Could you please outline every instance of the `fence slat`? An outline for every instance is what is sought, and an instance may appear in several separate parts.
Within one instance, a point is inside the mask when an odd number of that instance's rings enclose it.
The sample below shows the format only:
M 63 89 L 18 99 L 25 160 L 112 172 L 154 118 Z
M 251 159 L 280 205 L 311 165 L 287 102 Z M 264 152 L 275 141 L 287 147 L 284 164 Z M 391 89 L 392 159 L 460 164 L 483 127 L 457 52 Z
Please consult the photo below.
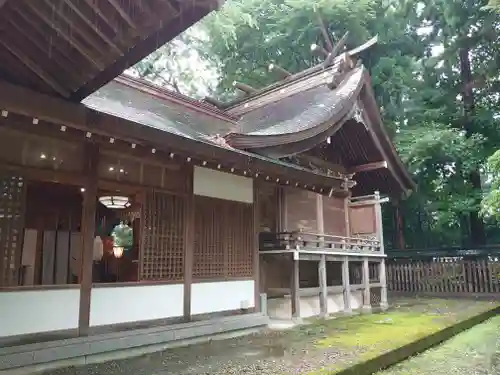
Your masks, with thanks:
M 476 294 L 496 293 L 500 294 L 500 263 L 497 258 L 479 259 L 475 260 L 447 259 L 434 258 L 427 261 L 419 260 L 412 261 L 407 259 L 403 260 L 393 261 L 389 260 L 387 266 L 387 281 L 389 290 L 397 292 L 410 293 L 429 293 L 446 295 L 451 293 L 467 294 L 478 293 Z

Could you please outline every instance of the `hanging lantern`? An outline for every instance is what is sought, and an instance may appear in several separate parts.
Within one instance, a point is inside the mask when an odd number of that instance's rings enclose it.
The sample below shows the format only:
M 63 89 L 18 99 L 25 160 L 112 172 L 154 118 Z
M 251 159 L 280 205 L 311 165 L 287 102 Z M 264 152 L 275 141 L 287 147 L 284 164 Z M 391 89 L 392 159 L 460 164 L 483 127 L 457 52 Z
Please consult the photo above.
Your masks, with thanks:
M 129 198 L 125 196 L 103 196 L 99 198 L 99 202 L 109 209 L 124 209 L 130 207 L 131 205 Z
M 124 248 L 123 247 L 115 246 L 113 248 L 113 253 L 116 258 L 121 258 L 123 254 L 124 250 Z
M 133 229 L 127 225 L 122 222 L 114 228 L 112 232 L 113 242 L 113 252 L 116 258 L 120 258 L 123 254 L 124 250 L 127 250 L 133 247 Z

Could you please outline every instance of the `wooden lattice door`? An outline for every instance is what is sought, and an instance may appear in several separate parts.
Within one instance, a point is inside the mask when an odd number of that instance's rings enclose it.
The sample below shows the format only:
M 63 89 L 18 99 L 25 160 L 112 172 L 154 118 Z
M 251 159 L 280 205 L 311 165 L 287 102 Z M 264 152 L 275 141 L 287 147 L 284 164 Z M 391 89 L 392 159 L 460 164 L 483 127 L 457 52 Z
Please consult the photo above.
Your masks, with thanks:
M 140 269 L 140 280 L 153 280 L 182 281 L 184 274 L 184 261 L 186 198 L 177 196 L 166 193 L 153 191 L 146 194 L 144 205 L 142 222 L 143 224 L 141 240 Z
M 21 265 L 24 219 L 25 185 L 25 181 L 23 177 L 13 175 L 5 173 L 0 173 L 0 286 L 14 286 L 19 284 L 19 277 Z

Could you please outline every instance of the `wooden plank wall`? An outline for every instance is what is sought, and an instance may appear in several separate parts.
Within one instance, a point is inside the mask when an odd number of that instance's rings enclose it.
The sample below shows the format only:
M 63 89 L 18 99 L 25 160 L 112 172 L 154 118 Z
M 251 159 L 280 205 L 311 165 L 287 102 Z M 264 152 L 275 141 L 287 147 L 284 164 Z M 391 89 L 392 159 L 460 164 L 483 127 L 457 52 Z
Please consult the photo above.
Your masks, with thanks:
M 469 294 L 500 293 L 500 261 L 493 259 L 469 260 L 440 260 L 418 261 L 405 261 L 389 262 L 387 265 L 387 276 L 388 290 L 394 292 L 410 293 L 451 294 Z

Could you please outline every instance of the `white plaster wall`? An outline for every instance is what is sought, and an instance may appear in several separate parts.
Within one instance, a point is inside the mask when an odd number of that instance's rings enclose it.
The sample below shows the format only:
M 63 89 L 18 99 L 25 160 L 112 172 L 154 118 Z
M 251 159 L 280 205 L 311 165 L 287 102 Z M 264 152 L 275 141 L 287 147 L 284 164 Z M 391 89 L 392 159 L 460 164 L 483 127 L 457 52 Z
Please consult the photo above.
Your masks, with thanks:
M 363 304 L 363 291 L 359 290 L 360 291 L 352 291 L 351 294 L 351 308 L 354 309 L 358 309 L 362 308 Z
M 255 307 L 254 280 L 240 280 L 236 281 L 213 282 L 201 283 L 192 284 L 191 297 L 191 315 L 236 310 L 244 308 L 250 308 Z
M 329 313 L 336 313 L 344 310 L 344 301 L 343 294 L 339 293 L 337 294 L 328 294 L 327 301 L 327 309 Z M 351 301 L 352 303 L 352 298 Z
M 28 334 L 61 330 L 65 330 L 78 328 L 80 291 L 77 287 L 73 289 L 47 290 L 33 291 L 18 291 L 0 292 L 0 337 Z
M 143 321 L 179 317 L 183 315 L 183 304 L 184 286 L 181 284 L 174 284 L 170 285 L 155 285 L 93 288 L 91 294 L 90 326 L 94 326 L 125 323 L 137 321 Z
M 253 179 L 245 177 L 195 166 L 194 170 L 193 185 L 193 191 L 195 195 L 203 196 L 234 201 L 249 203 L 253 203 Z

